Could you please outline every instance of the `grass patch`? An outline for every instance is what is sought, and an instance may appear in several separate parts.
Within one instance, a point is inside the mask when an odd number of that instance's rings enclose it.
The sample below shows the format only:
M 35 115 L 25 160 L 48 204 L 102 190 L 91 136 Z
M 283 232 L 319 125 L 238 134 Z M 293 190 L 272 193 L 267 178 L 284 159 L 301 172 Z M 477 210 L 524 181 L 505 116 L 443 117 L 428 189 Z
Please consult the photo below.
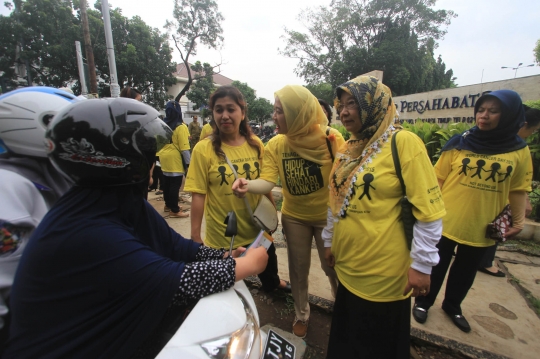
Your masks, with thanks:
M 540 300 L 535 297 L 529 292 L 526 295 L 527 298 L 531 303 L 537 314 L 538 315 L 540 316 Z
M 512 240 L 509 240 L 503 243 L 501 247 L 506 247 L 510 249 L 518 249 L 521 253 L 529 254 L 535 256 L 540 256 L 540 243 L 533 240 L 525 240 L 516 239 Z
M 283 318 L 294 312 L 294 301 L 291 294 L 286 294 L 285 298 L 284 308 L 278 310 L 278 308 L 275 308 L 276 312 Z

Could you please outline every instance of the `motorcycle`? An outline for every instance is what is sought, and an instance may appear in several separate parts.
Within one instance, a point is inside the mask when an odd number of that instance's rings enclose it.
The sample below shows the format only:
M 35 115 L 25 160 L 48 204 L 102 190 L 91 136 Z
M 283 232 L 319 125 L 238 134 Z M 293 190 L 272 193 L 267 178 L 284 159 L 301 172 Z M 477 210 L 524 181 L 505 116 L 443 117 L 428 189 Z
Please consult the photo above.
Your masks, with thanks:
M 175 313 L 169 313 L 170 323 L 161 336 L 160 342 L 163 346 L 155 358 L 160 359 L 260 359 L 295 358 L 296 349 L 294 345 L 277 333 L 271 330 L 267 333 L 261 330 L 258 314 L 255 303 L 244 281 L 237 281 L 233 287 L 223 292 L 212 294 L 182 308 L 174 308 Z M 237 233 L 236 214 L 230 211 L 225 222 L 227 226 L 225 233 L 225 237 L 231 237 L 231 250 L 233 247 L 234 237 Z

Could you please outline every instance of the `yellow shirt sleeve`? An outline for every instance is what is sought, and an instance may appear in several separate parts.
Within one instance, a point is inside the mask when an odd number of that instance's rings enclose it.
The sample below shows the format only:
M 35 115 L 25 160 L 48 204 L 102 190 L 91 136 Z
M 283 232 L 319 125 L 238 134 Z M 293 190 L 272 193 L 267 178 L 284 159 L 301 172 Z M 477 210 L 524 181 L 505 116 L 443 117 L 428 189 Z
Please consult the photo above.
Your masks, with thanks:
M 175 130 L 173 134 L 173 143 L 182 151 L 190 150 L 189 138 L 189 134 L 187 126 L 184 124 L 180 124 Z
M 213 154 L 209 153 L 209 149 L 212 149 L 211 141 L 208 139 L 198 141 L 192 152 L 191 162 L 184 187 L 184 192 L 192 192 L 200 194 L 206 194 L 209 180 L 208 178 L 209 170 L 211 163 L 208 156 Z
M 264 170 L 261 175 L 261 179 L 274 183 L 278 183 L 279 173 L 278 161 L 279 153 L 279 143 L 286 139 L 281 135 L 277 135 L 270 140 L 266 145 L 263 158 L 264 166 Z
M 410 202 L 414 205 L 413 209 L 413 213 L 416 219 L 425 222 L 430 222 L 442 218 L 446 213 L 442 196 L 435 173 L 424 144 L 420 138 L 411 132 L 407 131 L 400 131 L 396 141 L 397 148 L 400 155 L 400 159 L 403 179 L 406 187 L 406 194 Z

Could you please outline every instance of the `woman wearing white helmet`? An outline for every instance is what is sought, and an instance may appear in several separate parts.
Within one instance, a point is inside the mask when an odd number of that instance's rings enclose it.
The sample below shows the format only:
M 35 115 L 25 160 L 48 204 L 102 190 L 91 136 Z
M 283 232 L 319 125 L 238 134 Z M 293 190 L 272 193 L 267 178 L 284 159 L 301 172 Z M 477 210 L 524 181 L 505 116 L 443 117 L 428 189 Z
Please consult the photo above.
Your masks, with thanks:
M 52 166 L 47 157 L 44 145 L 44 135 L 48 124 L 56 113 L 62 108 L 78 100 L 75 96 L 64 91 L 47 87 L 29 87 L 9 92 L 0 97 L 0 184 L 0 197 L 3 201 L 0 210 L 0 353 L 7 334 L 7 324 L 3 321 L 7 319 L 8 307 L 6 303 L 21 254 L 32 232 L 55 201 L 70 188 L 71 184 Z
M 245 277 L 262 272 L 266 266 L 268 256 L 264 247 L 249 249 L 242 258 L 234 258 L 223 250 L 212 249 L 185 238 L 170 228 L 163 218 L 141 195 L 148 185 L 149 170 L 157 152 L 172 140 L 172 130 L 158 117 L 159 113 L 148 105 L 125 98 L 88 100 L 65 107 L 54 118 L 45 134 L 48 156 L 57 169 L 74 181 L 74 185 L 45 216 L 31 237 L 21 258 L 12 289 L 12 318 L 10 337 L 2 358 L 130 358 L 143 354 L 148 348 L 144 344 L 168 317 L 169 307 L 180 306 L 208 295 L 226 290 Z M 236 257 L 246 250 L 239 248 L 232 254 Z

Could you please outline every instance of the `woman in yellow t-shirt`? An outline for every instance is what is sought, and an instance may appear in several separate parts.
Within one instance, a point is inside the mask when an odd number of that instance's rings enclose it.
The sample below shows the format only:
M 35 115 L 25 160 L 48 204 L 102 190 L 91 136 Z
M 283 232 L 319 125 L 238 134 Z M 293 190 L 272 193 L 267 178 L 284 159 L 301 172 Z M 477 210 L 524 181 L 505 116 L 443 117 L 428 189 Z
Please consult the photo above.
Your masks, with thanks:
M 281 219 L 287 242 L 288 264 L 296 316 L 293 325 L 293 334 L 304 339 L 307 333 L 310 311 L 308 299 L 308 280 L 311 257 L 311 246 L 314 237 L 318 250 L 322 268 L 328 277 L 334 295 L 337 288 L 337 280 L 335 271 L 328 267 L 324 259 L 324 247 L 321 234 L 326 222 L 326 212 L 328 197 L 328 179 L 334 153 L 344 141 L 341 135 L 330 134 L 327 138 L 325 133 L 327 120 L 316 97 L 303 86 L 292 86 L 288 85 L 276 92 L 273 119 L 279 134 L 268 142 L 265 149 L 264 166 L 260 179 L 249 181 L 241 179 L 233 184 L 233 190 L 237 196 L 242 197 L 247 193 L 264 193 L 274 186 L 280 176 L 283 192 L 282 215 Z
M 486 226 L 493 221 L 506 205 L 510 203 L 514 226 L 507 228 L 505 237 L 509 238 L 518 234 L 524 226 L 526 191 L 530 189 L 532 173 L 532 163 L 530 153 L 525 141 L 518 136 L 518 131 L 525 121 L 525 117 L 521 99 L 516 92 L 508 90 L 498 90 L 480 97 L 474 106 L 476 126 L 460 135 L 456 135 L 447 142 L 435 167 L 436 173 L 448 213 L 443 222 L 443 236 L 438 244 L 440 259 L 439 263 L 433 270 L 431 277 L 431 292 L 425 296 L 417 297 L 413 311 L 413 316 L 417 322 L 423 323 L 427 320 L 428 310 L 434 303 L 450 265 L 453 253 L 457 245 L 456 257 L 449 271 L 442 309 L 459 329 L 465 332 L 471 332 L 471 327 L 462 312 L 461 305 L 474 281 L 479 264 L 488 249 L 495 244 L 494 240 L 486 238 Z
M 201 140 L 204 139 L 212 134 L 215 128 L 216 127 L 215 122 L 212 118 L 210 121 L 210 122 L 204 125 L 201 132 L 200 137 Z
M 391 90 L 375 77 L 360 76 L 339 86 L 336 90 L 335 105 L 341 121 L 352 137 L 337 152 L 330 178 L 330 195 L 327 226 L 323 234 L 328 265 L 335 268 L 340 283 L 335 302 L 328 348 L 328 358 L 409 358 L 411 297 L 429 292 L 431 268 L 438 263 L 437 245 L 442 229 L 442 218 L 445 212 L 435 174 L 423 143 L 414 133 L 401 130 L 395 122 L 397 114 L 391 95 Z M 409 251 L 405 235 L 400 203 L 403 193 L 396 171 L 391 145 L 394 139 L 399 159 L 402 177 L 406 187 L 406 194 L 413 207 L 413 214 L 417 220 L 414 226 L 414 237 Z
M 525 112 L 526 123 L 520 129 L 518 133 L 519 137 L 525 140 L 540 129 L 540 110 L 523 105 Z M 504 278 L 507 275 L 499 269 L 494 262 L 497 247 L 497 243 L 496 245 L 489 247 L 480 264 L 477 270 L 492 276 Z M 526 208 L 525 213 L 527 217 L 532 212 L 532 208 L 528 195 L 526 198 Z
M 233 211 L 237 214 L 238 233 L 235 237 L 234 248 L 249 245 L 256 237 L 260 230 L 253 222 L 244 202 L 232 195 L 231 186 L 234 180 L 234 173 L 226 161 L 226 156 L 234 166 L 238 175 L 244 178 L 258 178 L 263 166 L 262 160 L 264 149 L 262 142 L 251 131 L 246 114 L 246 102 L 240 91 L 232 86 L 221 86 L 211 96 L 209 102 L 217 128 L 213 135 L 198 142 L 192 152 L 192 158 L 184 189 L 184 191 L 192 193 L 191 220 L 191 239 L 213 248 L 229 248 L 230 239 L 225 237 L 226 225 L 224 221 L 229 211 Z M 268 264 L 263 272 L 258 275 L 264 291 L 270 291 L 279 288 L 287 292 L 290 291 L 290 285 L 279 278 L 275 248 L 273 244 L 268 248 Z M 260 195 L 249 195 L 248 200 L 252 209 L 257 205 Z M 205 238 L 200 237 L 204 213 L 206 227 Z M 272 197 L 269 190 L 265 193 L 272 202 Z

